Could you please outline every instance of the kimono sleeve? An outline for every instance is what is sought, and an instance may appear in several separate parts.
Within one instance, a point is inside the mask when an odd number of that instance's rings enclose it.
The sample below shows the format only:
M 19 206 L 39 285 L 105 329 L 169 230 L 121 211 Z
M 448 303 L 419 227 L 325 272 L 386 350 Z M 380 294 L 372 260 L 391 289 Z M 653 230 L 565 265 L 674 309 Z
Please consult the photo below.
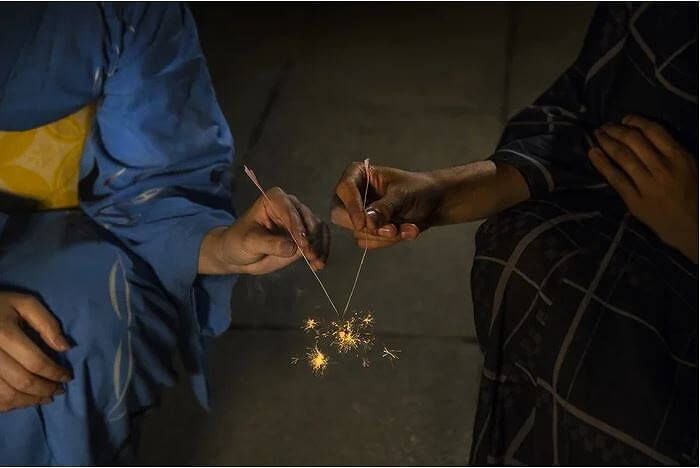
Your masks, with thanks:
M 214 227 L 230 225 L 234 221 L 230 198 L 230 168 L 233 156 L 233 143 L 231 133 L 217 102 L 191 13 L 182 3 L 103 3 L 106 31 L 105 52 L 109 57 L 101 100 L 98 104 L 95 127 L 84 151 L 79 192 L 82 208 L 96 221 L 114 234 L 152 267 L 163 286 L 179 304 L 190 304 L 193 284 L 206 294 L 207 304 L 218 302 L 228 312 L 233 277 L 197 276 L 199 246 L 206 233 Z M 199 317 L 217 332 L 226 326 L 229 319 L 223 316 L 215 323 L 209 323 L 211 318 Z
M 558 190 L 604 187 L 603 181 L 589 162 L 587 151 L 595 143 L 591 131 L 603 123 L 606 95 L 614 79 L 620 51 L 624 45 L 627 34 L 628 11 L 624 5 L 605 5 L 597 8 L 589 27 L 583 47 L 575 62 L 535 102 L 519 112 L 509 120 L 495 152 L 490 159 L 513 166 L 520 171 L 529 186 L 531 197 Z

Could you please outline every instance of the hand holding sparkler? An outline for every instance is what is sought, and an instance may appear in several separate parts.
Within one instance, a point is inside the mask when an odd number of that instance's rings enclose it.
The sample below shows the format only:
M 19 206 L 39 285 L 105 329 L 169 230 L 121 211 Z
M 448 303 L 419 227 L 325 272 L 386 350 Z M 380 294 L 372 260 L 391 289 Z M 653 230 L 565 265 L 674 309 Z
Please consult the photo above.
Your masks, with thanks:
M 336 186 L 331 218 L 334 223 L 352 231 L 356 243 L 361 247 L 372 249 L 391 246 L 403 241 L 416 239 L 420 233 L 433 226 L 453 224 L 482 219 L 499 212 L 529 198 L 529 190 L 524 178 L 517 169 L 511 166 L 486 160 L 474 162 L 464 165 L 424 172 L 413 172 L 387 167 L 373 166 L 369 174 L 370 194 L 367 207 L 363 209 L 361 194 L 367 179 L 362 163 L 356 162 L 348 166 Z
M 369 175 L 369 197 L 367 207 L 363 207 L 362 191 L 367 183 L 367 172 L 360 162 L 349 164 L 336 186 L 331 218 L 334 223 L 351 230 L 358 245 L 370 249 L 389 246 L 404 240 L 414 240 L 424 230 L 432 225 L 431 217 L 440 201 L 440 190 L 436 180 L 426 173 L 415 173 L 387 167 L 373 167 Z
M 265 274 L 283 268 L 304 255 L 313 269 L 320 270 L 325 266 L 330 246 L 330 233 L 327 226 L 293 195 L 288 195 L 281 189 L 276 187 L 264 192 L 245 213 L 230 226 L 216 228 L 210 231 L 203 241 L 200 250 L 199 272 L 205 274 L 220 274 L 243 273 L 257 275 Z

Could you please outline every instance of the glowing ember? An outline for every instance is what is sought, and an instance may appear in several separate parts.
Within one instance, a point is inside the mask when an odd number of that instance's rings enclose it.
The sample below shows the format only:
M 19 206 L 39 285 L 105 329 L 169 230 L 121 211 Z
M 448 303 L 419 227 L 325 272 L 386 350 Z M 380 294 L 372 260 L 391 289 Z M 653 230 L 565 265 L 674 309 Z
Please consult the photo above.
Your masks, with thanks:
M 364 342 L 355 328 L 354 321 L 354 317 L 349 321 L 347 321 L 343 324 L 339 325 L 333 322 L 333 326 L 337 328 L 332 332 L 332 336 L 335 338 L 334 343 L 338 348 L 339 352 L 344 353 L 350 350 L 357 348 L 359 344 Z
M 368 359 L 362 358 L 362 367 L 364 368 L 366 368 L 370 367 L 370 361 Z
M 326 355 L 321 352 L 317 346 L 307 354 L 308 361 L 311 368 L 313 372 L 322 375 L 326 368 L 328 363 L 328 359 Z
M 367 313 L 367 314 L 363 319 L 362 317 L 361 323 L 363 327 L 368 327 L 372 325 L 374 320 L 374 319 L 371 313 Z
M 296 365 L 298 363 L 299 359 L 298 357 L 292 357 L 291 360 L 290 364 L 292 365 Z
M 306 331 L 312 330 L 316 330 L 318 323 L 319 322 L 312 318 L 307 318 L 304 324 L 303 330 Z

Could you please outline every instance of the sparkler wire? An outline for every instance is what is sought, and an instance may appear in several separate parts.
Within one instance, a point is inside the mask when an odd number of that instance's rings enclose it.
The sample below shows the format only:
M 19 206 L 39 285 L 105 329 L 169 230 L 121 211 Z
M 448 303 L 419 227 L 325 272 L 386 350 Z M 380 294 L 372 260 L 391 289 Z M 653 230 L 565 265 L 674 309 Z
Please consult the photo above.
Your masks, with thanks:
M 344 317 L 348 309 L 355 291 L 356 287 L 367 253 L 368 249 L 367 245 L 368 237 L 365 229 L 365 248 L 360 262 L 358 267 L 354 281 L 341 317 Z M 363 205 L 363 213 L 366 208 L 366 204 L 369 184 L 370 182 L 370 167 L 369 160 L 367 157 L 364 161 L 364 166 L 366 174 L 366 185 L 364 194 Z
M 312 273 L 318 282 L 326 296 L 330 304 L 340 318 L 340 314 L 336 306 L 330 296 L 322 281 L 311 265 L 310 262 L 304 253 L 295 237 L 289 229 L 285 227 L 292 238 L 298 249 Z M 244 165 L 244 171 L 247 175 L 270 204 L 273 211 L 274 211 L 274 204 L 262 187 L 258 181 L 253 171 Z

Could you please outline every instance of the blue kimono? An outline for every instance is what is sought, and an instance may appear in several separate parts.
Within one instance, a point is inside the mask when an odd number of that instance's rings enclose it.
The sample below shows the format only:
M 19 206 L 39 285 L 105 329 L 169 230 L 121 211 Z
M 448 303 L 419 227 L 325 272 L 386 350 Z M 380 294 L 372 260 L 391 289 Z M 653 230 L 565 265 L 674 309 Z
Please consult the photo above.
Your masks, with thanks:
M 182 4 L 28 3 L 0 5 L 0 130 L 24 130 L 55 121 L 93 102 L 96 106 L 95 122 L 86 141 L 80 163 L 79 208 L 45 211 L 22 209 L 0 196 L 0 291 L 17 291 L 35 295 L 55 315 L 73 346 L 66 354 L 46 353 L 73 373 L 74 379 L 65 386 L 66 393 L 45 405 L 0 413 L 0 464 L 43 465 L 110 464 L 118 460 L 123 448 L 129 445 L 133 416 L 156 403 L 161 389 L 175 382 L 171 361 L 179 348 L 201 402 L 207 406 L 203 337 L 223 332 L 230 323 L 230 296 L 235 276 L 197 276 L 198 256 L 201 239 L 212 228 L 233 223 L 229 191 L 233 144 L 230 131 L 216 100 L 191 13 Z

